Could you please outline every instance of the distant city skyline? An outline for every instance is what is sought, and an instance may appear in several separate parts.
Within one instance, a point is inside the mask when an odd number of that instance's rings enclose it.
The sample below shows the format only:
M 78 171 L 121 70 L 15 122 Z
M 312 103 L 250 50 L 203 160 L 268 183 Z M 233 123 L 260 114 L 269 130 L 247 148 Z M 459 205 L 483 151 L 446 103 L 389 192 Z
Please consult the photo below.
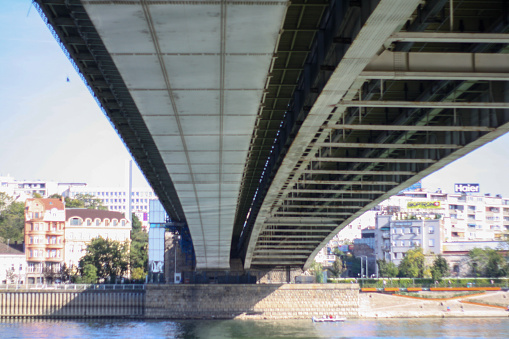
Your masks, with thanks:
M 126 163 L 131 157 L 123 143 L 74 68 L 29 0 L 19 1 L 0 0 L 0 95 L 2 106 L 0 113 L 0 176 L 11 176 L 18 180 L 44 180 L 60 182 L 85 182 L 93 186 L 124 186 L 126 182 Z M 452 193 L 454 183 L 480 183 L 482 193 L 500 194 L 509 197 L 509 182 L 506 178 L 506 173 L 509 168 L 509 134 L 499 138 L 424 179 L 422 186 L 431 190 L 441 189 Z M 133 186 L 148 186 L 141 172 L 133 165 Z

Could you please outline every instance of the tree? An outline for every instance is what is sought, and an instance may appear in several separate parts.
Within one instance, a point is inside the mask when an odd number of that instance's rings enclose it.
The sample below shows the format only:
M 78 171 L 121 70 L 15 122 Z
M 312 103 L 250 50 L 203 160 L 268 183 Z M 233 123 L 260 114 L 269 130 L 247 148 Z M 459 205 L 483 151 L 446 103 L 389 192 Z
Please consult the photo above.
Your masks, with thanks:
M 90 194 L 78 194 L 72 199 L 66 196 L 65 200 L 65 204 L 67 208 L 85 208 L 90 209 L 107 210 L 107 207 L 103 205 L 102 200 Z
M 506 276 L 509 271 L 507 262 L 503 256 L 500 252 L 494 249 L 487 248 L 483 249 L 479 248 L 473 248 L 469 253 L 471 269 L 474 276 L 497 277 Z
M 379 269 L 379 275 L 383 277 L 394 277 L 398 276 L 399 271 L 397 266 L 392 262 L 388 262 L 384 260 L 377 260 L 377 262 Z
M 343 262 L 342 258 L 338 255 L 336 255 L 336 258 L 331 269 L 329 269 L 334 277 L 340 277 L 345 270 L 346 270 L 346 266 Z
M 139 280 L 137 281 L 145 280 L 145 278 L 147 274 L 143 268 L 139 267 L 132 269 L 132 273 L 131 276 L 133 280 Z
M 44 197 L 40 194 L 36 192 L 35 192 L 32 194 L 33 198 L 40 199 Z
M 96 283 L 98 278 L 97 275 L 97 269 L 94 265 L 90 264 L 86 264 L 83 268 L 83 272 L 82 276 L 78 279 L 77 280 L 78 283 L 82 283 L 89 284 Z
M 132 215 L 131 244 L 130 251 L 130 266 L 133 273 L 133 279 L 140 280 L 134 277 L 134 269 L 141 269 L 146 276 L 148 261 L 148 235 L 142 228 L 142 224 L 134 213 Z
M 323 268 L 322 264 L 315 261 L 314 260 L 309 269 L 311 274 L 314 275 L 317 283 L 322 283 L 323 281 Z
M 88 263 L 97 269 L 97 278 L 107 280 L 116 281 L 116 278 L 124 275 L 128 270 L 129 266 L 128 243 L 124 243 L 99 237 L 100 238 L 93 239 L 86 249 L 86 254 L 79 260 L 79 267 L 82 277 L 85 275 L 85 267 Z
M 0 241 L 7 242 L 8 240 L 12 242 L 17 241 L 22 242 L 24 239 L 24 228 L 25 224 L 24 211 L 24 203 L 15 201 L 7 195 L 2 195 L 0 198 Z
M 445 258 L 444 258 L 439 254 L 435 259 L 433 263 L 433 265 L 431 269 L 431 274 L 434 281 L 439 280 L 443 277 L 447 276 L 449 273 L 449 266 Z
M 424 277 L 426 268 L 425 263 L 425 259 L 422 248 L 419 248 L 408 250 L 405 255 L 405 256 L 398 267 L 399 273 L 398 275 L 401 277 L 420 278 Z

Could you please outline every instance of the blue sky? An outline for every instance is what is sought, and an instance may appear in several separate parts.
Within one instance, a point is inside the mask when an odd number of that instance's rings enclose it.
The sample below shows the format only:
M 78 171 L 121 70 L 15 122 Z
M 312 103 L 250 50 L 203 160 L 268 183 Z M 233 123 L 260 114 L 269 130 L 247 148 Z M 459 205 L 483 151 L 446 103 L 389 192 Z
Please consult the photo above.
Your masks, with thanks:
M 42 20 L 29 0 L 0 0 L 0 176 L 9 174 L 17 179 L 86 182 L 91 185 L 118 186 L 125 184 L 125 168 L 130 156 L 124 145 Z M 509 165 L 509 135 L 505 135 L 424 179 L 423 186 L 434 190 L 439 188 L 452 193 L 454 183 L 480 183 L 482 193 L 501 194 L 509 198 L 509 181 L 506 176 Z M 134 186 L 144 186 L 146 182 L 140 172 L 135 167 Z

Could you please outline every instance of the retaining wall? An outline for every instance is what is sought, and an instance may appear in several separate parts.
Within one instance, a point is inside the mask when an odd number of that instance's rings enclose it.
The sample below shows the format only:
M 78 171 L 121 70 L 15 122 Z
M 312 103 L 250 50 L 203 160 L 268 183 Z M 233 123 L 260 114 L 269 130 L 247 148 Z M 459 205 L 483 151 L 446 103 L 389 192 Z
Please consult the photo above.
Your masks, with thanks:
M 0 317 L 6 318 L 19 317 L 71 318 L 92 317 L 144 317 L 144 291 L 73 291 L 55 290 L 51 291 L 47 290 L 25 290 L 23 291 L 0 291 Z
M 182 319 L 241 318 L 270 319 L 301 318 L 309 318 L 326 314 L 331 314 L 349 317 L 359 317 L 359 284 L 254 284 L 252 285 L 146 285 L 146 300 L 145 317 L 150 318 Z

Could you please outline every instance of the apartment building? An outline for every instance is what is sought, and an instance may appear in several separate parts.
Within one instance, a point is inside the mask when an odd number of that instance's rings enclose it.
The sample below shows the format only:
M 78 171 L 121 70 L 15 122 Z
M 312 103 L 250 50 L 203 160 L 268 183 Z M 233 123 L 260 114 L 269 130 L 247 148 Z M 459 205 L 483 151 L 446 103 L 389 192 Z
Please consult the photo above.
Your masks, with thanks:
M 421 190 L 403 192 L 386 200 L 379 205 L 381 214 L 391 214 L 401 218 L 406 218 L 412 216 L 420 216 L 424 218 L 434 218 L 439 215 L 443 222 L 443 242 L 469 241 L 494 241 L 501 240 L 505 232 L 509 231 L 509 198 L 504 198 L 499 195 L 494 196 L 475 194 L 463 194 L 457 193 L 451 194 L 440 192 L 428 192 Z
M 63 196 L 73 198 L 80 194 L 88 194 L 102 200 L 103 205 L 107 207 L 109 211 L 114 211 L 124 213 L 128 213 L 129 207 L 129 201 L 128 197 L 129 193 L 127 189 L 119 187 L 81 186 L 70 186 L 63 192 Z M 133 188 L 131 195 L 131 199 L 132 213 L 134 213 L 142 223 L 143 227 L 148 227 L 149 200 L 157 199 L 157 197 L 151 188 Z
M 25 252 L 27 264 L 27 271 L 26 276 L 28 284 L 49 282 L 44 277 L 49 272 L 55 273 L 60 271 L 60 266 L 64 259 L 64 250 L 65 208 L 63 201 L 59 199 L 27 199 L 25 203 Z
M 123 242 L 130 241 L 130 237 L 131 225 L 122 212 L 77 208 L 70 208 L 65 210 L 65 256 L 64 261 L 69 268 L 78 266 L 79 261 L 85 254 L 86 247 L 94 239 L 100 237 L 107 239 Z
M 27 263 L 26 259 L 25 254 L 22 249 L 23 246 L 18 246 L 18 244 L 11 246 L 7 244 L 0 243 L 0 283 L 5 284 L 24 284 L 26 277 L 26 269 Z
M 392 262 L 397 265 L 399 265 L 409 249 L 422 248 L 424 254 L 430 256 L 441 253 L 441 221 L 436 219 L 397 220 L 391 215 L 378 215 L 377 220 L 376 227 L 374 231 L 374 242 L 375 246 L 374 251 L 377 260 L 384 260 Z

